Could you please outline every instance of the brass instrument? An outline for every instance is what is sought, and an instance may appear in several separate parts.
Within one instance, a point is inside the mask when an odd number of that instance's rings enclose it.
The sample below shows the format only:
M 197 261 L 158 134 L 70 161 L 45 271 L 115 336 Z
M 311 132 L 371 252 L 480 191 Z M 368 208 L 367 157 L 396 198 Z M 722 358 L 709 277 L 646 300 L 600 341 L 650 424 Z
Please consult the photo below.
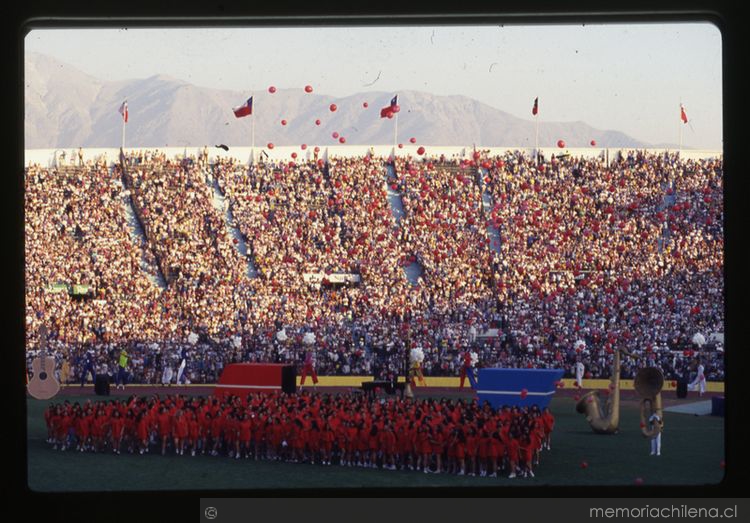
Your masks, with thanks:
M 634 380 L 634 387 L 637 392 L 642 398 L 640 408 L 641 430 L 644 437 L 652 439 L 659 435 L 663 430 L 663 414 L 661 392 L 664 382 L 664 378 L 662 373 L 659 369 L 652 367 L 640 369 Z M 653 428 L 649 428 L 649 418 L 655 413 L 659 418 L 659 422 L 653 424 Z
M 629 355 L 624 349 L 616 349 L 614 353 L 614 359 L 611 378 L 610 393 L 604 405 L 601 404 L 598 390 L 594 390 L 587 393 L 579 400 L 576 406 L 577 413 L 585 414 L 586 418 L 594 432 L 600 434 L 617 434 L 619 425 L 620 401 L 620 352 L 622 351 Z

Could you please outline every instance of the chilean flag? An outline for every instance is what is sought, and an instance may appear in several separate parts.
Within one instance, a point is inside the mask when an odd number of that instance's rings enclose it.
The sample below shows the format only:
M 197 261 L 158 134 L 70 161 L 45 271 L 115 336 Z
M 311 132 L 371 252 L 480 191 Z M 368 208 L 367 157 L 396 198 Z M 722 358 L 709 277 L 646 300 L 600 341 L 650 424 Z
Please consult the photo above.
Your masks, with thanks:
M 538 113 L 538 97 L 536 97 L 534 101 L 534 104 L 532 110 L 532 115 L 536 116 Z
M 126 124 L 128 121 L 128 110 L 127 103 L 125 100 L 117 111 L 122 115 L 123 119 L 123 120 Z
M 234 116 L 238 118 L 247 116 L 252 114 L 252 107 L 253 101 L 251 96 L 243 105 L 235 108 L 233 108 Z
M 684 109 L 684 107 L 681 103 L 680 108 L 680 117 L 683 123 L 688 123 L 688 118 Z
M 398 94 L 392 98 L 389 106 L 382 108 L 380 112 L 380 118 L 386 118 L 391 114 L 395 113 L 399 111 L 399 107 L 397 102 Z

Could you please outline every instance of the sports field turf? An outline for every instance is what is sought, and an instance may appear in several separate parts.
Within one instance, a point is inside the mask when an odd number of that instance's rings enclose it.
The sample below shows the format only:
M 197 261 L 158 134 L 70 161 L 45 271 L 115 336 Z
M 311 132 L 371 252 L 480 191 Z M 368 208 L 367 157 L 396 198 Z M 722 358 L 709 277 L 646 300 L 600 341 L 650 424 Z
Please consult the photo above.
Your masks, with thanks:
M 721 481 L 724 472 L 720 465 L 724 457 L 724 419 L 716 417 L 666 413 L 661 457 L 649 457 L 649 442 L 640 435 L 638 405 L 634 402 L 622 403 L 620 433 L 612 436 L 595 435 L 583 416 L 576 412 L 573 398 L 557 397 L 552 400 L 551 408 L 556 418 L 551 450 L 542 452 L 541 463 L 535 471 L 537 477 L 518 479 L 467 477 L 346 467 L 230 459 L 226 457 L 122 454 L 118 455 L 53 451 L 47 443 L 43 412 L 48 402 L 28 399 L 28 481 L 30 489 L 38 491 L 116 491 L 321 488 L 391 487 L 395 488 L 444 486 L 632 485 L 636 478 L 643 478 L 643 485 L 680 485 L 715 484 Z M 91 398 L 70 396 L 65 398 L 72 402 Z

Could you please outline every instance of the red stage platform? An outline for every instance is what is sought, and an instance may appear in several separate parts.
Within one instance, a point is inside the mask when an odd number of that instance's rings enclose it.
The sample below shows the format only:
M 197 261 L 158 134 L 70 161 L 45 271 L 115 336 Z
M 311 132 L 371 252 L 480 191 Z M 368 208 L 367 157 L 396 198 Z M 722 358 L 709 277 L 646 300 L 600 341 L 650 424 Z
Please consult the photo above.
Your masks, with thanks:
M 294 365 L 286 364 L 242 363 L 228 365 L 224 368 L 214 392 L 215 396 L 228 394 L 241 395 L 251 392 L 285 392 L 292 393 L 296 392 L 296 371 Z

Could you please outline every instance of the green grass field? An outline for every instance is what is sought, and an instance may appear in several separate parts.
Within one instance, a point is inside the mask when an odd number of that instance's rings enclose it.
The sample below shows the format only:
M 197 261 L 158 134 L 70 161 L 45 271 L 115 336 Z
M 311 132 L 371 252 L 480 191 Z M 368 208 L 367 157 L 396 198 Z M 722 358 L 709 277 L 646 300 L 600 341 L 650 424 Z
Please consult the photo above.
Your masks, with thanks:
M 638 406 L 632 401 L 622 404 L 620 433 L 612 436 L 595 435 L 582 415 L 575 413 L 574 399 L 561 397 L 552 400 L 551 407 L 557 421 L 550 451 L 544 451 L 535 478 L 518 479 L 467 477 L 369 469 L 229 459 L 225 457 L 157 455 L 115 455 L 53 451 L 45 441 L 46 433 L 43 417 L 46 401 L 28 399 L 28 482 L 31 489 L 37 491 L 139 491 L 172 490 L 326 488 L 391 488 L 453 486 L 624 485 L 632 485 L 636 478 L 642 478 L 645 485 L 684 485 L 717 484 L 724 476 L 720 463 L 724 458 L 724 418 L 666 413 L 661 457 L 649 457 L 649 442 L 640 435 Z M 67 397 L 71 402 L 89 398 Z M 580 467 L 583 460 L 589 464 L 587 468 Z

